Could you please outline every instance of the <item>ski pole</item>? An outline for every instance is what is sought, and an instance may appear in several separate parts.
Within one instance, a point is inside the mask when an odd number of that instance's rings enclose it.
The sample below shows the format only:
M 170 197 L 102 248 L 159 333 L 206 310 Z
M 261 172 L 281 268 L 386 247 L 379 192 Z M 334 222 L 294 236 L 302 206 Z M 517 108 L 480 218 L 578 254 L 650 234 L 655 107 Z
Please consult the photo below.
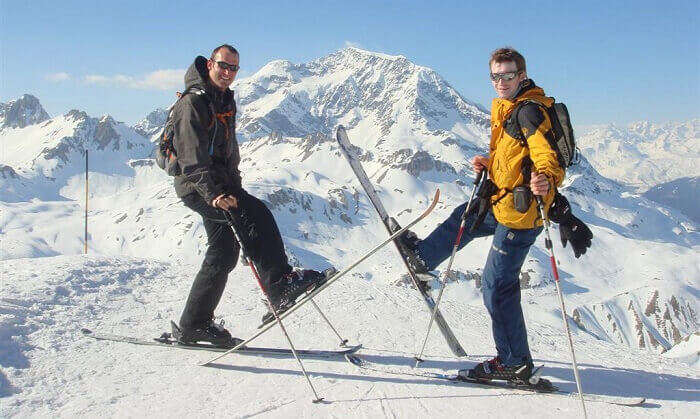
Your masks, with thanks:
M 250 267 L 267 301 L 270 310 L 273 314 L 280 328 L 283 332 L 288 342 L 292 352 L 300 367 L 314 395 L 313 403 L 319 403 L 323 401 L 323 398 L 319 397 L 309 377 L 286 329 L 272 304 L 267 291 L 262 284 L 260 277 L 252 261 L 248 258 L 247 253 L 243 247 L 243 242 L 240 237 L 229 212 L 224 210 L 225 215 L 228 223 L 232 229 L 234 235 L 240 246 L 245 259 Z
M 545 227 L 545 245 L 549 252 L 551 265 L 560 304 L 565 331 L 567 333 L 572 360 L 572 364 L 578 391 L 585 419 L 587 417 L 587 413 L 584 400 L 574 349 L 572 338 L 568 324 L 563 296 L 560 285 L 558 271 L 553 251 L 552 241 L 551 240 L 549 226 L 549 219 L 545 216 L 544 204 L 541 196 L 537 195 L 536 197 L 541 218 Z
M 446 284 L 456 252 L 459 246 L 465 225 L 468 211 L 478 186 L 481 181 L 484 170 L 478 173 L 473 183 L 474 185 L 468 202 L 463 213 L 461 222 L 455 241 L 451 256 L 446 270 L 441 283 L 441 288 L 439 294 L 432 312 L 431 317 L 423 344 L 419 355 L 415 357 L 416 360 L 415 367 L 417 367 L 419 363 L 423 361 L 422 357 L 426 346 L 430 331 L 436 315 Z
M 325 315 L 318 306 L 313 300 L 311 297 L 309 300 L 310 302 L 315 308 L 331 329 L 340 340 L 340 342 L 339 346 L 343 347 L 347 347 L 347 345 L 348 339 L 343 339 L 341 336 Z

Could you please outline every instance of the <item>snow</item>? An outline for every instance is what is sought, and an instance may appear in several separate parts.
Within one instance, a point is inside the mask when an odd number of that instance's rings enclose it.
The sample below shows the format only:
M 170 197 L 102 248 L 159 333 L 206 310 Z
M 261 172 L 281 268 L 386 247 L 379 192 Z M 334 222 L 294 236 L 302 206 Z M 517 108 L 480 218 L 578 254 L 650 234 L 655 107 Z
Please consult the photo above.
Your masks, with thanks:
M 572 417 L 580 415 L 578 400 L 440 383 L 418 378 L 365 374 L 343 360 L 305 360 L 313 382 L 330 403 L 316 406 L 294 359 L 229 355 L 210 368 L 196 366 L 212 355 L 91 340 L 80 335 L 80 327 L 147 338 L 160 335 L 179 316 L 207 245 L 201 220 L 176 198 L 171 180 L 150 158 L 158 113 L 133 128 L 107 118 L 91 118 L 83 112 L 73 111 L 35 125 L 0 130 L 0 270 L 0 417 L 184 416 L 269 417 L 351 416 L 446 417 L 465 416 Z M 404 59 L 349 48 L 303 65 L 277 60 L 237 85 L 243 180 L 248 192 L 266 201 L 280 227 L 290 260 L 295 266 L 344 268 L 387 235 L 333 139 L 335 125 L 343 123 L 388 211 L 403 224 L 423 210 L 438 187 L 442 196 L 433 214 L 413 230 L 422 238 L 469 196 L 473 177 L 468 161 L 488 148 L 488 115 L 462 97 L 434 72 Z M 595 394 L 648 397 L 646 406 L 634 409 L 589 402 L 589 417 L 693 417 L 699 415 L 698 336 L 700 269 L 698 226 L 676 209 L 645 199 L 622 178 L 606 177 L 604 168 L 585 159 L 569 171 L 564 190 L 578 216 L 594 231 L 594 246 L 579 260 L 560 245 L 556 228 L 551 232 L 585 391 Z M 344 337 L 364 345 L 360 353 L 386 365 L 409 363 L 422 343 L 429 316 L 417 292 L 406 285 L 404 270 L 394 249 L 386 247 L 315 299 Z M 489 324 L 478 283 L 491 240 L 476 239 L 458 254 L 440 308 L 470 357 L 455 360 L 434 326 L 428 344 L 425 368 L 451 371 L 487 359 L 494 351 Z M 576 389 L 544 239 L 539 238 L 523 266 L 523 305 L 532 352 L 549 378 L 566 390 Z M 248 337 L 255 331 L 264 310 L 255 281 L 246 267 L 235 268 L 217 313 L 237 336 Z M 289 330 L 298 348 L 334 349 L 338 341 L 310 306 L 287 318 Z M 89 255 L 83 255 L 84 149 L 90 150 Z M 275 327 L 255 344 L 287 347 L 282 335 Z M 634 131 L 671 139 L 684 138 L 641 124 Z
M 81 336 L 80 327 L 142 337 L 159 336 L 170 319 L 177 319 L 197 266 L 141 258 L 74 255 L 4 261 L 2 278 L 10 278 L 0 298 L 0 352 L 3 362 L 0 392 L 3 398 L 0 417 L 75 416 L 146 416 L 247 417 L 263 414 L 273 417 L 357 416 L 440 417 L 462 416 L 467 408 L 471 415 L 534 417 L 573 417 L 581 414 L 577 399 L 448 384 L 419 378 L 364 373 L 341 359 L 303 361 L 315 387 L 329 403 L 316 406 L 294 359 L 229 355 L 209 367 L 197 366 L 215 354 L 138 346 L 122 343 L 98 341 Z M 648 397 L 645 407 L 631 408 L 588 402 L 589 417 L 692 417 L 698 414 L 697 376 L 678 363 L 641 351 L 619 351 L 619 346 L 596 339 L 587 333 L 573 331 L 584 391 L 596 394 Z M 407 364 L 420 346 L 428 318 L 415 290 L 375 281 L 358 271 L 332 285 L 315 300 L 344 337 L 364 345 L 360 353 L 386 365 Z M 479 302 L 465 304 L 449 292 L 443 300 L 443 311 L 469 354 L 469 361 L 453 359 L 436 331 L 429 340 L 425 368 L 452 371 L 485 359 L 492 351 L 487 314 Z M 565 337 L 554 320 L 533 318 L 531 306 L 541 303 L 531 299 L 525 306 L 531 345 L 537 362 L 547 364 L 545 376 L 564 389 L 575 390 Z M 239 267 L 232 275 L 218 313 L 227 319 L 231 330 L 240 337 L 252 334 L 263 311 L 258 290 L 248 270 Z M 297 347 L 334 349 L 339 342 L 311 307 L 305 307 L 285 322 Z M 256 345 L 286 346 L 283 336 L 276 327 L 256 341 Z
M 685 363 L 697 369 L 700 369 L 700 345 L 700 334 L 695 333 L 663 354 L 664 357 L 676 360 L 678 362 Z

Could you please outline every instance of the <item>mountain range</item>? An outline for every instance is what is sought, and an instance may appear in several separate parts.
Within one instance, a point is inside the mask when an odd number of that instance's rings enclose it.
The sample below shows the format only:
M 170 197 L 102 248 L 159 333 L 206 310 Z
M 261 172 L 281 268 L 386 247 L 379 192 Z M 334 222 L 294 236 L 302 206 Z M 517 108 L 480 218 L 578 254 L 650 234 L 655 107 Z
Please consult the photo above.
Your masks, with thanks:
M 334 128 L 341 124 L 347 128 L 357 152 L 389 212 L 401 220 L 423 207 L 437 187 L 442 197 L 433 217 L 416 231 L 422 237 L 468 197 L 472 174 L 469 162 L 474 155 L 486 153 L 489 141 L 489 111 L 465 98 L 435 71 L 414 64 L 404 57 L 347 48 L 308 63 L 296 64 L 282 60 L 272 61 L 251 76 L 233 83 L 238 109 L 237 127 L 242 159 L 241 166 L 246 190 L 266 201 L 279 223 L 291 261 L 298 266 L 344 265 L 371 243 L 383 240 L 381 226 L 334 141 Z M 586 128 L 578 140 L 582 156 L 580 164 L 569 170 L 562 190 L 573 204 L 575 214 L 589 225 L 595 234 L 594 245 L 582 259 L 575 259 L 569 248 L 556 247 L 572 323 L 593 338 L 636 350 L 662 352 L 686 341 L 699 332 L 697 289 L 700 270 L 698 252 L 697 180 L 699 173 L 698 120 L 658 125 L 642 122 L 622 128 L 612 125 Z M 153 164 L 152 152 L 169 111 L 158 108 L 132 127 L 106 116 L 95 118 L 77 109 L 51 119 L 35 97 L 28 95 L 0 105 L 0 195 L 1 260 L 80 254 L 83 247 L 84 176 L 85 152 L 89 151 L 89 253 L 107 256 L 135 256 L 193 264 L 199 264 L 206 246 L 201 220 L 181 205 L 172 188 L 172 180 Z M 530 252 L 520 277 L 529 316 L 550 320 L 557 327 L 553 284 L 545 248 L 540 239 Z M 459 254 L 445 304 L 480 305 L 480 274 L 489 246 L 487 239 L 479 239 Z M 363 265 L 361 272 L 367 280 L 406 286 L 401 267 L 388 249 L 374 266 Z

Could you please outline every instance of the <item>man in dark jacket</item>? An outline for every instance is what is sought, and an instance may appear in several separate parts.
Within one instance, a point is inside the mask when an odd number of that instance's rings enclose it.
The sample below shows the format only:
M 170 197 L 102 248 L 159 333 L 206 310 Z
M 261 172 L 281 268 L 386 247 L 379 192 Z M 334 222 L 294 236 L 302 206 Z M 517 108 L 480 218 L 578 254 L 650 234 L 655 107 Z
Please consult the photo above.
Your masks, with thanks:
M 179 328 L 174 327 L 174 336 L 184 343 L 203 341 L 219 344 L 235 343 L 229 332 L 213 321 L 213 313 L 222 296 L 229 274 L 236 265 L 240 249 L 223 211 L 228 211 L 241 238 L 243 247 L 257 268 L 264 288 L 276 311 L 282 311 L 291 306 L 299 295 L 314 288 L 326 280 L 326 275 L 312 270 L 293 270 L 288 262 L 280 234 L 272 214 L 263 202 L 249 194 L 242 187 L 239 149 L 235 134 L 236 107 L 233 94 L 229 87 L 235 78 L 239 67 L 239 52 L 229 44 L 216 47 L 209 60 L 199 55 L 186 72 L 185 79 L 186 90 L 174 106 L 171 118 L 173 125 L 173 144 L 181 174 L 175 177 L 174 184 L 176 192 L 185 205 L 202 216 L 209 246 L 200 270 L 195 279 L 180 320 Z M 263 317 L 263 321 L 269 321 L 272 317 L 270 312 Z

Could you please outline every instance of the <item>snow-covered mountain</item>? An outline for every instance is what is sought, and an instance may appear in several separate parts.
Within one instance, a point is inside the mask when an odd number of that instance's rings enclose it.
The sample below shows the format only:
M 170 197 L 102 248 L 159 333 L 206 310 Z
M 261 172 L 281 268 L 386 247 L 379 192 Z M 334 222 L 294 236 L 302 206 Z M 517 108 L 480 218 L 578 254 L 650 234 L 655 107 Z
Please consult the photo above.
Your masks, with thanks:
M 613 124 L 591 127 L 582 135 L 578 136 L 577 143 L 581 151 L 599 172 L 605 176 L 636 188 L 642 193 L 652 187 L 684 177 L 700 177 L 700 118 L 682 122 L 671 122 L 663 124 L 654 124 L 644 121 L 630 124 L 626 127 L 619 127 Z
M 0 186 L 4 202 L 26 201 L 33 198 L 46 199 L 77 199 L 80 193 L 75 182 L 83 182 L 85 162 L 85 150 L 89 152 L 90 168 L 94 181 L 106 180 L 109 185 L 119 182 L 129 182 L 134 173 L 126 164 L 129 159 L 149 157 L 153 147 L 148 139 L 140 135 L 133 129 L 109 116 L 98 118 L 89 117 L 84 111 L 73 110 L 63 115 L 22 127 L 13 128 L 9 127 L 0 131 L 0 146 L 4 152 L 0 167 Z
M 49 115 L 43 108 L 37 98 L 28 94 L 26 94 L 16 100 L 5 103 L 0 103 L 0 130 L 7 128 L 23 128 L 29 125 L 37 124 L 49 119 Z
M 696 176 L 694 177 L 683 177 L 668 182 L 662 183 L 652 187 L 644 193 L 644 197 L 677 209 L 685 214 L 698 225 L 700 225 L 700 205 L 698 205 L 700 194 L 700 177 Z
M 274 132 L 293 137 L 301 137 L 318 132 L 329 133 L 340 123 L 351 129 L 358 128 L 373 138 L 422 139 L 426 136 L 441 136 L 445 138 L 481 138 L 489 123 L 487 114 L 475 104 L 465 99 L 440 76 L 431 69 L 415 65 L 403 56 L 392 56 L 370 52 L 355 48 L 347 48 L 309 63 L 296 64 L 283 60 L 272 61 L 251 76 L 236 82 L 232 87 L 237 94 L 237 102 L 240 108 L 239 132 L 242 139 L 259 138 Z
M 148 114 L 145 118 L 138 122 L 133 126 L 134 130 L 144 137 L 151 138 L 160 133 L 166 122 L 169 113 L 168 109 L 158 108 Z
M 182 206 L 174 193 L 171 179 L 155 166 L 150 154 L 164 114 L 158 109 L 132 129 L 107 117 L 96 119 L 77 111 L 22 128 L 1 129 L 0 144 L 5 151 L 0 166 L 0 257 L 8 267 L 2 275 L 18 270 L 18 283 L 0 293 L 0 337 L 18 335 L 0 346 L 0 354 L 9 353 L 11 373 L 0 377 L 0 392 L 16 402 L 23 397 L 13 389 L 39 385 L 29 372 L 30 361 L 51 363 L 52 356 L 38 353 L 34 346 L 49 345 L 85 352 L 85 346 L 63 343 L 62 335 L 74 336 L 68 313 L 78 306 L 92 326 L 156 334 L 176 317 L 207 244 L 200 218 Z M 472 176 L 468 161 L 488 148 L 488 113 L 459 95 L 436 73 L 400 57 L 347 48 L 304 65 L 276 60 L 234 86 L 238 103 L 243 182 L 249 192 L 265 200 L 275 215 L 293 264 L 313 267 L 344 266 L 385 237 L 384 230 L 333 139 L 335 125 L 346 124 L 349 136 L 388 211 L 402 223 L 424 208 L 437 187 L 442 197 L 433 215 L 414 230 L 423 237 L 469 196 Z M 697 367 L 698 359 L 688 347 L 697 344 L 700 270 L 697 227 L 683 213 L 639 195 L 620 180 L 607 175 L 586 157 L 569 172 L 563 189 L 578 216 L 592 228 L 595 245 L 579 260 L 560 246 L 556 228 L 553 232 L 565 299 L 585 376 L 594 377 L 585 391 L 602 391 L 610 383 L 592 370 L 608 371 L 604 366 L 629 368 L 631 376 L 618 382 L 623 386 L 657 376 L 657 365 L 673 371 L 670 382 L 688 386 L 680 368 L 658 357 L 657 352 L 672 348 L 667 355 Z M 335 291 L 328 289 L 332 315 L 369 347 L 411 352 L 420 345 L 428 319 L 415 293 L 402 280 L 404 272 L 393 249 L 387 248 L 357 268 Z M 490 239 L 478 239 L 459 253 L 441 307 L 469 353 L 491 353 L 487 318 L 481 301 L 480 274 L 490 247 Z M 566 363 L 568 355 L 546 250 L 540 238 L 526 260 L 521 277 L 524 309 L 535 357 Z M 234 272 L 219 310 L 234 322 L 235 332 L 244 334 L 248 323 L 259 295 L 248 273 L 239 267 Z M 89 259 L 72 256 L 83 252 L 83 148 L 90 149 Z M 50 307 L 56 335 L 41 333 L 35 324 L 33 307 Z M 431 352 L 446 353 L 443 341 L 431 336 Z M 38 280 L 22 264 L 35 261 L 40 268 Z M 13 405 L 2 412 L 42 414 Z M 305 333 L 303 342 L 313 346 L 312 334 Z M 175 354 L 158 362 L 178 362 Z M 348 413 L 340 407 L 331 414 Z M 557 379 L 571 381 L 569 373 Z

